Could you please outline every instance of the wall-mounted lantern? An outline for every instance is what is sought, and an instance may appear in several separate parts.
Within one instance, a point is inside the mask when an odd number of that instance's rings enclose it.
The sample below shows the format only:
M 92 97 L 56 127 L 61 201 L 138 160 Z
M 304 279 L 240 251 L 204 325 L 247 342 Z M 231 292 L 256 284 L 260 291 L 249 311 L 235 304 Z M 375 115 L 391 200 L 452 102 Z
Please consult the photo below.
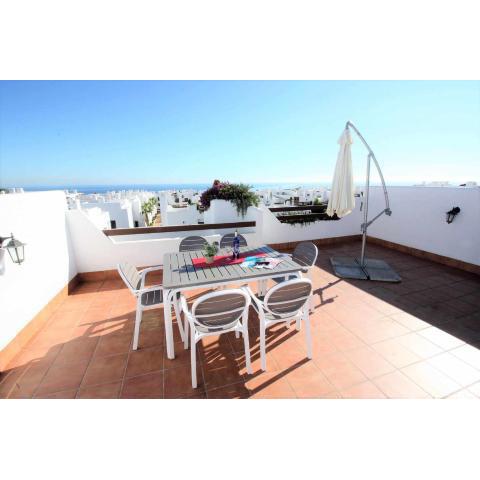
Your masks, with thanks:
M 446 212 L 446 220 L 448 224 L 452 223 L 456 215 L 460 213 L 461 209 L 457 206 L 458 207 L 453 207 L 450 211 Z
M 13 262 L 19 265 L 24 261 L 24 248 L 25 244 L 14 237 L 13 233 L 8 237 L 0 237 L 0 247 L 7 250 L 11 258 L 12 262 Z M 4 241 L 9 239 L 11 240 L 5 245 L 3 245 Z

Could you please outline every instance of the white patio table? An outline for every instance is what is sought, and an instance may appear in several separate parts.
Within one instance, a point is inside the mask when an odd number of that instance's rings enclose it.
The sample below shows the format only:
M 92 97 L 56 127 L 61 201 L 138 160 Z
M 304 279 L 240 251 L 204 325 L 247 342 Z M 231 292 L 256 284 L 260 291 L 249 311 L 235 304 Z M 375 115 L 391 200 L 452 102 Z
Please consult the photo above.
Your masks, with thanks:
M 171 306 L 177 293 L 198 288 L 213 288 L 222 285 L 245 283 L 257 281 L 260 294 L 265 294 L 268 279 L 279 277 L 286 277 L 300 273 L 304 267 L 292 260 L 289 256 L 284 256 L 267 245 L 258 247 L 240 247 L 240 251 L 243 255 L 248 256 L 263 253 L 270 257 L 281 257 L 282 261 L 273 269 L 261 268 L 245 268 L 237 264 L 223 266 L 203 267 L 195 266 L 192 259 L 205 257 L 202 251 L 196 251 L 169 253 L 164 254 L 163 271 L 164 311 L 167 355 L 170 360 L 175 357 L 173 336 Z M 217 255 L 227 255 L 232 253 L 232 249 L 221 249 Z

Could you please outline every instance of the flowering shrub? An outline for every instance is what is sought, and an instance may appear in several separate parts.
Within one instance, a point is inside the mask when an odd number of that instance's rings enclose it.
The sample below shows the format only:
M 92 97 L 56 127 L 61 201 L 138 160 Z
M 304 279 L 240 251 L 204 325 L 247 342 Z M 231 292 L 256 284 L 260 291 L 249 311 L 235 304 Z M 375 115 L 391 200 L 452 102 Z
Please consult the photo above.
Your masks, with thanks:
M 245 184 L 237 184 L 225 182 L 220 182 L 219 180 L 215 180 L 210 188 L 204 191 L 201 196 L 200 203 L 205 210 L 206 210 L 210 207 L 211 201 L 216 199 L 229 201 L 236 205 L 237 213 L 244 217 L 247 211 L 249 206 L 258 206 L 259 200 L 258 196 L 251 191 L 249 186 Z

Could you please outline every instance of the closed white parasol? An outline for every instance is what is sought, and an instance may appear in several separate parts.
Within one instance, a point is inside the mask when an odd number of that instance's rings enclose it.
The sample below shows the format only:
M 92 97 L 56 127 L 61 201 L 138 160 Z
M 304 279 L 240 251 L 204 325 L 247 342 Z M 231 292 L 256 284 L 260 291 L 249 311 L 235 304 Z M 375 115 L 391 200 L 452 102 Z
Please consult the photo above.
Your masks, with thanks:
M 338 141 L 340 148 L 338 154 L 332 185 L 331 192 L 326 213 L 330 216 L 336 215 L 340 218 L 349 214 L 355 207 L 354 187 L 352 169 L 351 144 L 353 143 L 349 129 L 345 128 L 341 136 Z
M 365 189 L 362 193 L 362 204 L 360 208 L 363 213 L 363 222 L 361 226 L 362 239 L 361 257 L 331 257 L 330 261 L 336 275 L 341 278 L 359 279 L 392 282 L 402 281 L 400 277 L 385 261 L 366 257 L 365 253 L 366 249 L 367 228 L 383 214 L 390 216 L 392 212 L 389 206 L 389 200 L 386 185 L 379 165 L 372 150 L 358 130 L 351 122 L 347 122 L 344 130 L 338 142 L 340 146 L 332 186 L 330 198 L 326 212 L 330 217 L 336 213 L 339 218 L 351 213 L 355 206 L 352 169 L 351 146 L 352 142 L 350 128 L 355 132 L 368 151 Z M 372 161 L 379 174 L 383 190 L 385 202 L 385 208 L 372 218 L 368 220 L 370 180 L 370 167 Z

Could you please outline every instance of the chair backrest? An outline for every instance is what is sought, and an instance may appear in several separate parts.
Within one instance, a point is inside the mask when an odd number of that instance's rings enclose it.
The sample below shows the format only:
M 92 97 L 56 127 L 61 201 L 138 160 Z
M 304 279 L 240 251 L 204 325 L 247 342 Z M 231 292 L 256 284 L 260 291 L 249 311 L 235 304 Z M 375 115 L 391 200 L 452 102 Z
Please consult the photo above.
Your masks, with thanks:
M 188 236 L 181 240 L 179 248 L 180 253 L 181 252 L 199 250 L 203 249 L 207 243 L 206 239 L 200 236 Z
M 268 311 L 276 315 L 284 316 L 295 315 L 306 303 L 312 292 L 312 282 L 308 279 L 303 278 L 301 279 L 296 279 L 283 282 L 271 288 L 267 293 L 264 300 L 264 304 Z
M 316 261 L 318 254 L 318 249 L 316 245 L 311 242 L 301 242 L 295 247 L 292 257 L 293 260 L 301 265 L 306 267 L 310 267 L 314 265 Z
M 233 245 L 233 240 L 236 234 L 232 233 L 228 233 L 228 234 L 223 235 L 220 241 L 220 248 L 225 248 L 232 247 Z M 245 238 L 240 234 L 238 234 L 238 235 L 240 242 L 240 246 L 248 246 L 248 244 Z
M 249 295 L 241 289 L 230 289 L 232 290 L 220 291 L 211 293 L 204 295 L 196 300 L 192 307 L 192 315 L 196 324 L 211 330 L 220 330 L 228 328 L 233 324 L 237 322 L 242 315 L 247 312 L 251 301 Z
M 141 276 L 138 272 L 136 268 L 132 265 L 128 263 L 117 264 L 117 269 L 122 279 L 130 290 L 135 294 L 140 288 L 141 284 Z

